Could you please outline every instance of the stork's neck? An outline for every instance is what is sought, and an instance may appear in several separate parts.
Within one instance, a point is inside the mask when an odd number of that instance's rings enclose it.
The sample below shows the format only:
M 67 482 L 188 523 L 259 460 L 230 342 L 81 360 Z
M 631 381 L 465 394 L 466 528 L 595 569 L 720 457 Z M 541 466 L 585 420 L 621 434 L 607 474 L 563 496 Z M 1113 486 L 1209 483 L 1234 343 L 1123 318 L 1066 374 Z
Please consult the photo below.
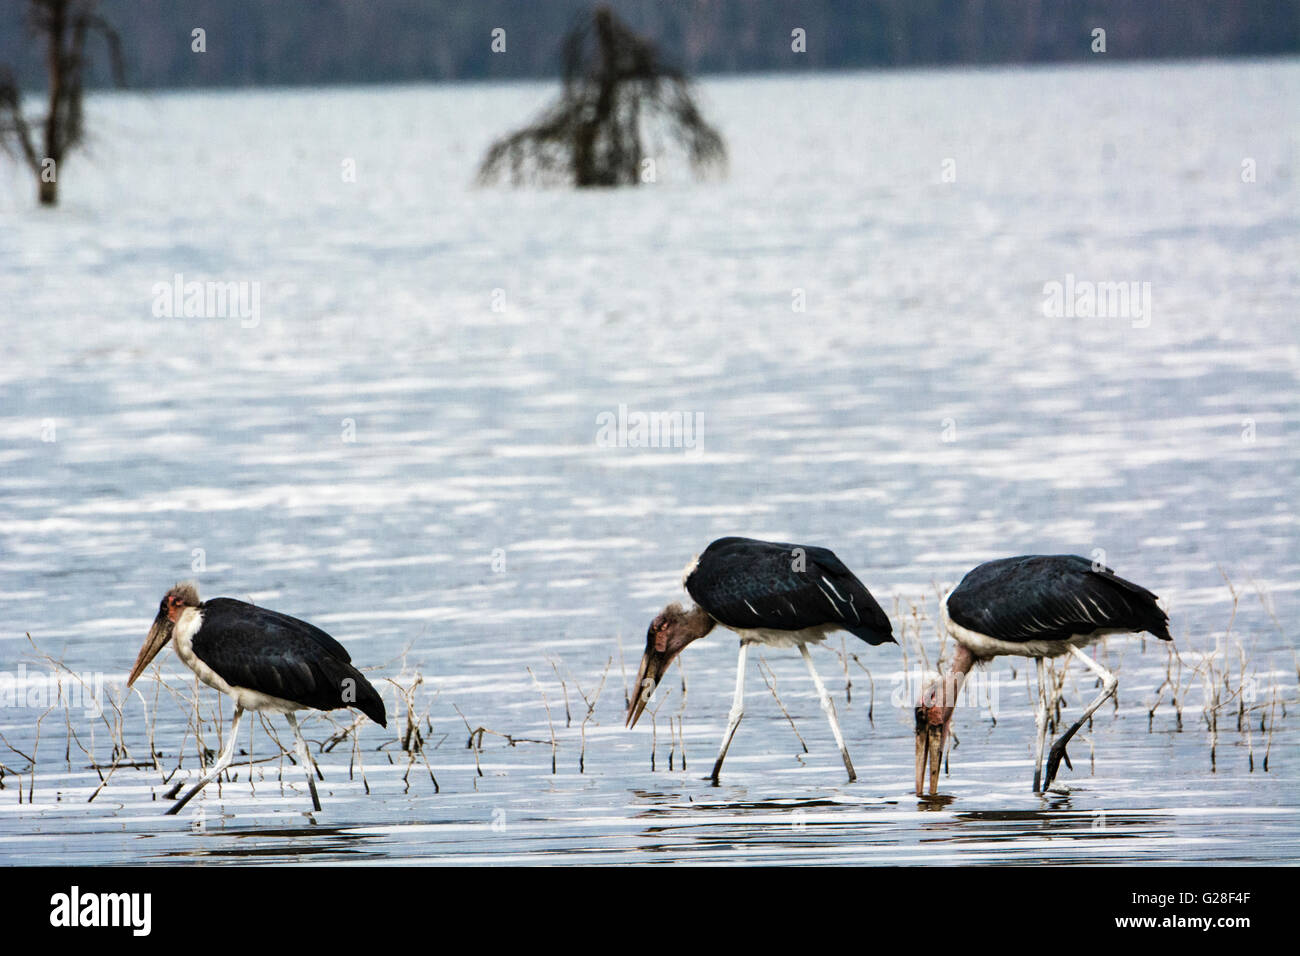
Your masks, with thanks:
M 942 704 L 942 721 L 946 723 L 955 708 L 958 694 L 968 673 L 976 662 L 976 658 L 972 651 L 960 642 L 954 642 L 956 646 L 947 675 L 941 678 L 940 689 L 942 696 L 938 699 Z
M 192 642 L 195 635 L 201 627 L 203 622 L 203 616 L 201 610 L 197 607 L 186 607 L 178 616 L 173 626 L 173 642 L 179 657 L 190 669 L 198 673 L 197 658 L 193 650 Z
M 716 623 L 715 619 L 701 607 L 695 606 L 686 612 L 684 624 L 685 635 L 688 641 L 694 641 L 707 635 L 714 627 Z
M 974 653 L 962 643 L 956 642 L 956 649 L 950 665 L 949 675 L 964 680 L 965 675 L 970 671 L 976 661 Z

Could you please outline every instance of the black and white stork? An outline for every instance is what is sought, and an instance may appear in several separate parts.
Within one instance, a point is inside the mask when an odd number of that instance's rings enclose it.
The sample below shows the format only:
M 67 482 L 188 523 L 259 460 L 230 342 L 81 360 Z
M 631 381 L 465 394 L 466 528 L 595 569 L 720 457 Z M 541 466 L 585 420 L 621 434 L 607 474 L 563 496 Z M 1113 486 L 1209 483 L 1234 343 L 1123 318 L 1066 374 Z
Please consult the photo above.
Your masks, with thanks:
M 718 623 L 740 635 L 735 693 L 727 726 L 710 779 L 716 784 L 724 760 L 743 713 L 746 654 L 751 643 L 784 648 L 797 647 L 807 665 L 841 753 L 850 783 L 857 779 L 830 698 L 814 666 L 806 645 L 823 641 L 829 633 L 842 628 L 874 646 L 894 640 L 889 619 L 866 588 L 832 551 L 819 547 L 769 542 L 739 537 L 726 537 L 716 540 L 686 568 L 683 585 L 697 606 L 685 611 L 679 603 L 671 603 L 651 622 L 625 726 L 633 728 L 670 663 L 688 644 L 708 634 Z
M 1116 676 L 1080 649 L 1109 634 L 1149 632 L 1161 640 L 1171 641 L 1167 616 L 1151 592 L 1116 575 L 1111 569 L 1074 555 L 1028 555 L 990 561 L 972 569 L 946 597 L 941 608 L 942 624 L 957 644 L 948 674 L 939 678 L 924 691 L 916 709 L 916 793 L 921 796 L 927 761 L 929 765 L 929 793 L 935 794 L 942 755 L 960 688 L 971 667 L 1003 654 L 1036 659 L 1039 698 L 1036 714 L 1037 740 L 1034 793 L 1041 793 L 1050 787 L 1062 758 L 1070 765 L 1065 746 L 1117 687 Z M 1043 658 L 1072 654 L 1100 678 L 1103 688 L 1078 719 L 1052 746 L 1044 780 L 1042 772 L 1049 705 L 1046 695 Z
M 178 656 L 204 683 L 233 698 L 235 709 L 227 743 L 213 767 L 166 812 L 173 815 L 231 764 L 240 721 L 246 710 L 284 714 L 294 734 L 297 756 L 305 769 L 314 810 L 321 810 L 315 783 L 314 766 L 294 712 L 307 709 L 330 710 L 354 706 L 383 727 L 387 725 L 384 703 L 372 684 L 352 665 L 348 652 L 334 638 L 318 628 L 296 618 L 230 598 L 215 598 L 201 603 L 195 585 L 183 582 L 168 590 L 127 681 L 128 689 L 169 641 L 174 641 Z

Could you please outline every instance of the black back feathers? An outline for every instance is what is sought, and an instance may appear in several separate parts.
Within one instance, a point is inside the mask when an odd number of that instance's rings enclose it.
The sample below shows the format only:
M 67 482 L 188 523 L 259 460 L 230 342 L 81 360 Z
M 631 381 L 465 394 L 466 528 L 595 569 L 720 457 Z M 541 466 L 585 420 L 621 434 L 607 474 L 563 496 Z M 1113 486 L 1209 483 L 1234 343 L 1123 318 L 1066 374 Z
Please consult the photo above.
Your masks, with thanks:
M 1157 604 L 1156 595 L 1102 567 L 1095 568 L 1086 558 L 1070 555 L 1029 555 L 990 561 L 972 569 L 946 599 L 949 619 L 968 630 L 1006 641 L 1062 640 L 1100 630 L 1147 632 L 1163 640 L 1171 640 L 1167 616 Z
M 684 583 L 694 601 L 725 626 L 742 629 L 798 630 L 827 624 L 846 630 L 872 645 L 893 641 L 890 620 L 863 584 L 830 550 L 821 547 L 770 542 L 738 537 L 727 537 L 711 542 Z

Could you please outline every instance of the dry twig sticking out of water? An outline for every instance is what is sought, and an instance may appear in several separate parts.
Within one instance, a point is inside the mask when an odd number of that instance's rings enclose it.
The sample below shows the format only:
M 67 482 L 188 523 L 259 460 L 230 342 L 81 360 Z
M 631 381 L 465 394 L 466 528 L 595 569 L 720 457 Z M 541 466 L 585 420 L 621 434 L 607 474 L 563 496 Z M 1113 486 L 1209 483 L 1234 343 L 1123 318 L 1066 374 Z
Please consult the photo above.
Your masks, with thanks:
M 589 698 L 575 678 L 575 685 L 587 708 L 580 727 L 580 744 L 579 767 L 580 773 L 585 773 L 586 728 L 593 715 L 601 693 L 605 685 L 609 670 L 612 665 L 612 656 L 607 661 L 601 676 L 600 681 L 593 695 Z
M 650 768 L 653 773 L 656 768 L 657 734 L 657 717 L 660 709 L 671 694 L 671 688 L 664 688 L 653 708 L 646 708 L 650 711 L 652 732 L 651 743 L 651 751 Z
M 547 696 L 544 688 L 537 679 L 530 666 L 525 668 L 534 684 L 540 692 L 547 716 L 551 747 L 551 769 L 552 775 L 557 774 L 557 744 L 554 726 Z
M 402 779 L 405 786 L 409 792 L 409 774 L 417 757 L 422 760 L 430 777 L 435 793 L 440 793 L 440 786 L 425 753 L 425 738 L 421 728 L 421 724 L 432 727 L 429 715 L 433 700 L 438 696 L 435 692 L 424 712 L 417 717 L 415 698 L 416 691 L 424 682 L 423 676 L 417 669 L 408 685 L 391 678 L 386 679 L 396 690 L 400 696 L 404 711 L 404 719 L 397 741 L 401 750 L 408 757 L 407 766 Z M 369 793 L 368 784 L 365 791 Z
M 801 746 L 803 754 L 808 754 L 809 750 L 806 743 L 799 732 L 796 723 L 784 705 L 776 689 L 776 677 L 764 656 L 759 654 L 759 673 L 775 700 L 779 709 L 790 725 Z
M 874 728 L 874 679 L 869 668 L 866 667 L 855 653 L 851 657 L 853 661 L 867 676 L 869 683 L 869 690 L 868 713 L 869 722 Z
M 566 729 L 571 727 L 572 718 L 566 681 L 561 675 L 556 661 L 552 659 L 548 656 L 547 660 L 551 665 L 561 687 L 565 710 Z

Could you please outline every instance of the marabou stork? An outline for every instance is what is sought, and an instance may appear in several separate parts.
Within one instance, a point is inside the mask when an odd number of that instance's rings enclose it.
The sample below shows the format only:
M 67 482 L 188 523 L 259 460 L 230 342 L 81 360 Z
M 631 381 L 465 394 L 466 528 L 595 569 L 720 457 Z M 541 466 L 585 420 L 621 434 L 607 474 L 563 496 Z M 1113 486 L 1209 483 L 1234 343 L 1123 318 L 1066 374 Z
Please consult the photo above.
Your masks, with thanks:
M 727 536 L 715 541 L 685 569 L 683 585 L 697 606 L 685 611 L 679 603 L 671 603 L 651 622 L 625 726 L 633 727 L 673 659 L 690 643 L 707 635 L 717 623 L 740 635 L 735 693 L 727 727 L 710 778 L 715 783 L 742 715 L 747 650 L 752 643 L 784 648 L 797 647 L 808 667 L 851 782 L 857 779 L 830 699 L 812 661 L 806 644 L 822 642 L 829 633 L 842 628 L 874 646 L 894 640 L 889 619 L 857 577 L 829 549 Z
M 387 725 L 384 703 L 372 684 L 351 664 L 348 652 L 331 636 L 307 622 L 227 597 L 200 602 L 195 584 L 187 582 L 172 587 L 163 598 L 156 617 L 127 681 L 128 689 L 169 641 L 174 641 L 178 656 L 204 683 L 232 697 L 236 706 L 226 745 L 214 766 L 166 812 L 173 815 L 231 764 L 240 721 L 246 709 L 284 714 L 293 732 L 297 755 L 306 772 L 314 810 L 321 810 L 313 772 L 314 766 L 294 712 L 306 709 L 329 710 L 354 706 L 383 727 Z
M 929 765 L 929 793 L 935 793 L 942 754 L 960 687 L 971 667 L 1002 654 L 1036 659 L 1039 693 L 1036 716 L 1037 740 L 1034 793 L 1042 793 L 1051 785 L 1062 758 L 1069 764 L 1066 746 L 1079 729 L 1117 688 L 1116 676 L 1080 649 L 1109 634 L 1148 632 L 1162 640 L 1171 641 L 1167 616 L 1151 592 L 1116 575 L 1112 570 L 1074 555 L 1028 555 L 990 561 L 972 569 L 947 596 L 941 608 L 944 627 L 957 644 L 948 675 L 940 677 L 924 691 L 916 709 L 916 793 L 921 795 L 927 761 Z M 1102 690 L 1051 749 L 1045 779 L 1042 774 L 1048 710 L 1043 659 L 1068 654 L 1077 657 L 1102 680 Z

